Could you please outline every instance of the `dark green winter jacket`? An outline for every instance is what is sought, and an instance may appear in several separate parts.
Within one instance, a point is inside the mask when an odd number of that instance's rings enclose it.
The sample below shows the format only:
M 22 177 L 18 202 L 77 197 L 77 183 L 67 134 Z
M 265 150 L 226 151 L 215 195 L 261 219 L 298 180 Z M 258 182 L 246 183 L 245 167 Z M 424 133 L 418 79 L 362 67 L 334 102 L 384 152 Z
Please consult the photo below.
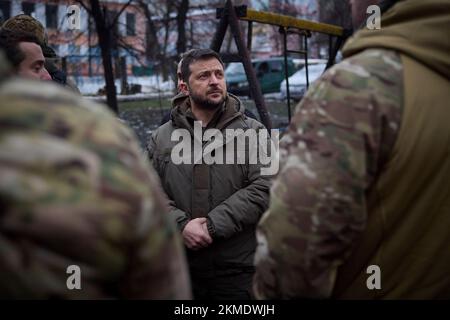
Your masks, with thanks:
M 185 96 L 179 96 L 173 101 L 174 107 L 171 114 L 171 120 L 153 132 L 148 145 L 148 156 L 161 179 L 162 185 L 170 200 L 171 209 L 170 213 L 177 223 L 181 232 L 190 219 L 200 217 L 208 217 L 208 228 L 214 241 L 209 247 L 195 251 L 186 249 L 192 274 L 208 277 L 223 274 L 228 274 L 245 271 L 253 272 L 253 259 L 256 246 L 255 227 L 262 214 L 268 208 L 269 196 L 270 176 L 260 175 L 260 164 L 249 164 L 248 157 L 245 164 L 204 164 L 175 164 L 171 158 L 172 149 L 180 142 L 170 140 L 175 129 L 186 129 L 193 138 L 195 118 L 190 109 L 189 99 Z M 225 135 L 225 129 L 253 129 L 258 130 L 265 129 L 262 124 L 244 115 L 244 107 L 237 97 L 229 94 L 223 107 L 218 111 L 205 129 L 216 128 Z M 203 153 L 209 142 L 202 142 Z

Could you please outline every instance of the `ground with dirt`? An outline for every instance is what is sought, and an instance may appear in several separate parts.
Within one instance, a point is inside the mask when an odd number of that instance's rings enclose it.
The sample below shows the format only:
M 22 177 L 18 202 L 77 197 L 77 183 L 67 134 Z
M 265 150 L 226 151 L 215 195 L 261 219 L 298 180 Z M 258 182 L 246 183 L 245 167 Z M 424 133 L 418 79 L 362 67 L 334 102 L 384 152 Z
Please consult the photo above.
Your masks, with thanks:
M 134 109 L 127 110 L 119 112 L 119 117 L 127 122 L 127 123 L 135 132 L 140 142 L 142 147 L 146 147 L 145 146 L 150 135 L 153 130 L 160 126 L 163 114 L 169 112 L 169 108 L 160 110 L 152 108 L 136 108 Z

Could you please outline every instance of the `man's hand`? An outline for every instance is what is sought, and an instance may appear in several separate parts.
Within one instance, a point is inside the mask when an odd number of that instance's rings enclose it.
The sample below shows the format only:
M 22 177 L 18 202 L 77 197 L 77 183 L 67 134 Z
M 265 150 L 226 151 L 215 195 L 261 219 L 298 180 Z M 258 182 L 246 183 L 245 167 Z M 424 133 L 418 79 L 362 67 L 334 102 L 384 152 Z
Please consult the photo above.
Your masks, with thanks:
M 197 218 L 188 222 L 184 228 L 182 233 L 183 239 L 185 244 L 189 249 L 196 250 L 209 246 L 213 241 L 207 229 L 207 218 Z

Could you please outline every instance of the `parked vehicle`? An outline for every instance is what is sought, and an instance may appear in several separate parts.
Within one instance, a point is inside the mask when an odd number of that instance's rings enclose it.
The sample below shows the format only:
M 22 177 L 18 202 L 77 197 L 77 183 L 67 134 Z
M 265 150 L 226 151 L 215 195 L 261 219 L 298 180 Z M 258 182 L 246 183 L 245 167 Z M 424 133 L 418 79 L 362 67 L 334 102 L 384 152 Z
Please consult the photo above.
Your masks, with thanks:
M 263 94 L 277 92 L 279 92 L 280 84 L 283 79 L 285 79 L 285 68 L 284 57 L 271 57 L 273 58 L 261 59 L 256 59 L 252 60 L 252 64 L 260 84 L 261 88 Z M 225 70 L 225 74 L 227 83 L 227 88 L 229 92 L 238 95 L 250 95 L 249 85 L 245 71 L 242 63 L 230 63 Z M 288 59 L 288 75 L 292 75 L 296 70 L 292 59 Z
M 288 78 L 290 95 L 291 99 L 299 100 L 303 97 L 307 89 L 306 72 L 306 68 L 302 68 Z M 324 71 L 326 67 L 326 63 L 319 63 L 317 64 L 310 64 L 308 68 L 308 76 L 310 85 L 321 76 Z M 287 96 L 286 80 L 283 80 L 280 85 L 280 90 L 281 98 L 285 99 Z
M 293 58 L 293 61 L 296 68 L 298 70 L 302 69 L 305 65 L 305 61 L 304 58 Z M 322 59 L 308 58 L 308 65 L 322 64 L 326 64 L 327 63 L 327 59 Z

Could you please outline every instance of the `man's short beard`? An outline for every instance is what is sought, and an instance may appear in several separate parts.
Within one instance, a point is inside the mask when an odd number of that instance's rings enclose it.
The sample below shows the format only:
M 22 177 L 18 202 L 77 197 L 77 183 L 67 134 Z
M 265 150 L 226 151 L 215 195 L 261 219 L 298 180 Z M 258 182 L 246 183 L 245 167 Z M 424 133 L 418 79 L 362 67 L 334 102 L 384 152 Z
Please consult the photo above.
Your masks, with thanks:
M 214 110 L 218 108 L 222 105 L 225 100 L 225 98 L 223 95 L 222 98 L 219 102 L 214 102 L 206 98 L 207 99 L 192 93 L 191 91 L 190 96 L 190 97 L 195 103 L 198 107 L 208 110 Z

